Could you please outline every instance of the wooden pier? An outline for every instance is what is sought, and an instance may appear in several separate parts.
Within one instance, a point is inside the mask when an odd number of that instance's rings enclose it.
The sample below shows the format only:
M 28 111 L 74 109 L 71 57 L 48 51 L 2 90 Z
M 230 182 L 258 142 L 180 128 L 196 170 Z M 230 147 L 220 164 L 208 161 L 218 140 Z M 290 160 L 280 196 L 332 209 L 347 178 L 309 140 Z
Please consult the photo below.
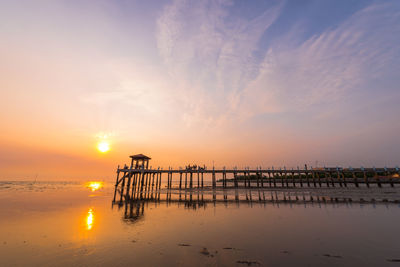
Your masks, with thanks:
M 214 188 L 212 189 L 220 188 L 224 189 L 233 188 L 284 188 L 307 187 L 317 188 L 340 187 L 377 187 L 388 186 L 393 187 L 400 182 L 400 172 L 398 167 L 394 168 L 352 168 L 332 167 L 316 168 L 308 167 L 292 169 L 282 168 L 237 168 L 210 169 L 194 165 L 176 169 L 170 168 L 166 169 L 160 168 L 152 169 L 149 165 L 150 158 L 142 154 L 130 156 L 131 162 L 130 166 L 125 165 L 122 169 L 118 166 L 115 186 L 114 201 L 116 200 L 117 190 L 119 190 L 120 200 L 122 200 L 123 196 L 127 199 L 138 199 L 143 198 L 150 192 L 160 190 L 163 184 L 168 189 L 190 190 L 193 189 Z M 211 184 L 205 184 L 204 176 L 211 176 Z M 162 178 L 167 180 L 162 183 Z

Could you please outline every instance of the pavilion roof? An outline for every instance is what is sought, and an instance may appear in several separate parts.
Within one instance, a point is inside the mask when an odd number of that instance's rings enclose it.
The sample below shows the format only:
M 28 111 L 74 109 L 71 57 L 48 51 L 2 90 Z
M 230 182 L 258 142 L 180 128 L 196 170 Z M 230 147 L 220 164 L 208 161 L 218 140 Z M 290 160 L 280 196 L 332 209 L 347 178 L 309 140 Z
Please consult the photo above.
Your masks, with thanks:
M 141 154 L 137 154 L 135 155 L 131 155 L 130 158 L 135 159 L 137 159 L 150 160 L 151 158 L 145 155 Z

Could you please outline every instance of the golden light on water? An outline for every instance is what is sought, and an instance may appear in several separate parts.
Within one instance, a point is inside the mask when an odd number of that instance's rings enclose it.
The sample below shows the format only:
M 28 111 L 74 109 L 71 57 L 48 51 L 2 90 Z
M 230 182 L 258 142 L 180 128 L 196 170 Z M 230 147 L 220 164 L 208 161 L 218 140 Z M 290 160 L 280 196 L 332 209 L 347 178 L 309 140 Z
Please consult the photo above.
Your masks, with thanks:
M 102 188 L 103 188 L 103 182 L 91 181 L 93 182 L 88 182 L 86 185 L 86 187 L 90 188 L 92 192 L 96 191 Z
M 110 149 L 110 144 L 105 140 L 100 141 L 97 145 L 97 149 L 102 153 L 105 153 L 109 151 Z
M 91 230 L 93 226 L 94 216 L 93 210 L 90 208 L 87 214 L 86 219 L 87 230 Z

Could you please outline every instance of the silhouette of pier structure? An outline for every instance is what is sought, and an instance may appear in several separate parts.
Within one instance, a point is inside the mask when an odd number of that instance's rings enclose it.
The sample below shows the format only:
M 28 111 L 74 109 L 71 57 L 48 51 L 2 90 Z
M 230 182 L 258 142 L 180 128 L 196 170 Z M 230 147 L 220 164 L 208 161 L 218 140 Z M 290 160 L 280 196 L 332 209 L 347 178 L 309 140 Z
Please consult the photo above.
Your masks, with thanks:
M 350 187 L 382 187 L 383 185 L 393 187 L 400 182 L 399 176 L 400 172 L 399 167 L 393 168 L 350 168 L 334 167 L 314 168 L 305 166 L 301 170 L 298 166 L 296 169 L 279 168 L 279 169 L 272 167 L 267 169 L 259 167 L 254 169 L 248 167 L 239 169 L 236 167 L 229 169 L 224 167 L 220 169 L 209 169 L 204 166 L 189 165 L 184 168 L 174 169 L 170 167 L 167 169 L 149 167 L 149 162 L 151 158 L 142 154 L 139 154 L 130 156 L 131 160 L 130 166 L 125 165 L 122 169 L 118 166 L 115 186 L 114 201 L 117 195 L 118 189 L 121 200 L 124 195 L 126 199 L 134 199 L 145 198 L 146 194 L 162 189 L 162 185 L 168 189 L 184 190 L 201 189 L 258 188 L 298 188 L 307 187 L 311 188 Z M 204 181 L 204 175 L 211 176 L 211 181 Z M 161 180 L 166 176 L 164 183 Z

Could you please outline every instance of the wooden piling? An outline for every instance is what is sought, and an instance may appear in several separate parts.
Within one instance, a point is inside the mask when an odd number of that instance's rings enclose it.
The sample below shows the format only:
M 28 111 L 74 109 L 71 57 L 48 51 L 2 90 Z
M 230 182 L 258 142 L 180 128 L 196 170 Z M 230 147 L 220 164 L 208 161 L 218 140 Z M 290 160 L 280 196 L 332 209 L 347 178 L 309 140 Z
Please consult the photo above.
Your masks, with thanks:
M 119 177 L 120 173 L 119 166 L 118 164 L 117 176 L 116 179 L 115 188 L 113 201 L 115 202 L 115 201 L 117 190 L 119 183 Z
M 174 187 L 172 186 L 173 182 L 173 173 L 174 172 L 170 171 L 170 188 Z
M 299 167 L 297 165 L 297 171 L 299 179 L 300 187 L 303 187 L 303 183 L 302 174 L 300 171 Z
M 337 179 L 339 182 L 339 186 L 342 187 L 342 182 L 341 177 L 339 171 L 339 169 L 340 168 L 336 167 L 336 171 Z
M 151 185 L 153 177 L 153 172 L 149 172 L 149 191 L 152 187 L 152 185 Z
M 167 173 L 167 187 L 169 190 L 170 186 L 170 168 L 169 166 Z
M 151 185 L 152 173 L 150 172 L 148 172 L 149 180 L 148 178 L 148 183 L 147 187 L 150 192 Z
M 144 191 L 146 196 L 146 193 L 148 189 L 147 190 L 148 180 L 148 174 L 145 170 L 144 173 L 145 177 L 144 182 Z
M 284 171 L 285 175 L 284 176 L 285 184 L 287 188 L 289 187 L 288 178 L 286 167 L 284 167 Z
M 155 173 L 155 182 L 154 180 L 155 184 L 155 190 L 159 189 L 158 188 L 159 173 L 159 169 L 157 169 L 157 171 Z
M 328 173 L 329 179 L 331 183 L 332 187 L 335 187 L 334 179 L 330 170 L 328 170 Z
M 305 173 L 306 178 L 306 182 L 308 187 L 310 187 L 309 175 L 308 174 L 307 169 Z
M 137 183 L 137 174 L 135 173 L 134 172 L 133 176 L 131 194 L 133 197 L 136 191 Z
M 130 195 L 129 196 L 131 182 L 132 174 L 132 173 L 128 175 L 128 180 L 126 192 L 126 199 L 129 199 Z
M 145 191 L 147 191 L 148 177 L 148 173 L 146 172 L 144 172 L 145 176 L 145 181 L 144 188 L 145 186 Z
M 269 169 L 268 168 L 267 176 L 268 174 L 268 178 L 269 188 L 273 187 L 272 186 L 271 173 Z
M 347 187 L 347 183 L 344 171 L 343 169 L 341 173 L 342 174 L 343 182 L 344 186 Z
M 183 188 L 182 187 L 182 172 L 180 169 L 180 176 L 179 189 Z
M 134 194 L 136 199 L 140 198 L 139 197 L 140 188 L 141 178 L 140 180 L 141 174 L 139 173 L 136 174 L 137 178 L 135 193 Z
M 377 184 L 379 186 L 377 187 L 382 187 L 379 177 L 379 175 L 375 168 L 373 168 L 374 172 L 374 176 Z
M 125 184 L 125 176 L 126 178 L 125 173 L 123 177 L 122 180 L 123 178 L 121 188 L 120 203 L 122 200 L 123 195 Z
M 247 171 L 246 174 L 247 172 L 246 178 L 247 176 L 247 187 L 249 187 L 250 189 L 251 185 L 251 178 L 250 174 L 251 176 L 249 169 L 249 167 L 247 167 Z
M 197 187 L 200 188 L 200 177 L 199 168 L 197 171 Z
M 223 183 L 223 188 L 226 188 L 226 169 L 224 165 L 223 170 L 223 179 L 222 177 Z
M 327 188 L 328 187 L 330 187 L 329 181 L 327 173 L 327 170 L 325 166 L 324 169 L 324 175 Z
M 245 169 L 244 174 L 244 183 L 245 187 L 249 187 L 250 185 L 251 184 L 247 181 L 250 180 L 249 173 L 247 171 L 247 167 L 243 168 Z
M 292 167 L 291 177 L 292 179 L 292 183 L 293 187 L 296 187 L 295 178 L 294 171 Z
M 236 170 L 236 166 L 234 169 L 233 175 L 234 173 L 234 185 L 236 189 L 238 186 L 237 175 Z
M 311 167 L 311 173 L 314 186 L 315 187 L 317 187 L 315 178 L 315 174 L 314 169 L 313 171 Z
M 158 188 L 161 189 L 162 179 L 162 172 L 160 172 L 159 175 L 159 184 Z
M 319 186 L 320 188 L 322 186 L 321 179 L 319 173 L 319 171 L 317 171 L 315 172 L 318 180 Z
M 369 184 L 368 178 L 365 170 L 362 166 L 361 169 L 363 171 L 363 175 L 364 181 L 367 187 L 369 188 L 370 187 Z
M 170 177 L 169 168 L 167 172 L 166 171 L 167 177 L 167 185 L 166 186 L 168 190 L 169 188 L 169 182 L 170 178 L 169 175 Z
M 138 186 L 138 178 L 139 174 L 137 173 L 135 173 L 134 176 L 134 182 L 133 180 L 134 184 L 132 190 L 132 195 L 136 195 L 135 194 L 138 189 L 137 190 Z
M 273 173 L 272 171 L 273 182 L 275 189 L 277 187 L 276 180 L 276 174 L 272 168 Z
M 248 183 L 248 187 L 251 188 L 251 174 L 250 169 L 251 168 L 247 167 L 247 171 L 248 169 L 247 174 L 248 180 L 247 178 Z
M 215 173 L 215 169 L 213 166 L 212 177 L 212 187 L 215 188 L 216 188 L 216 180 Z
M 151 188 L 151 185 L 152 173 L 150 172 L 147 173 L 148 177 L 148 181 L 147 188 L 149 192 Z
M 261 177 L 261 187 L 264 188 L 264 179 L 262 169 L 260 165 L 260 167 L 261 173 L 260 171 Z
M 352 174 L 354 184 L 356 187 L 360 187 L 359 186 L 356 175 L 355 171 L 351 168 L 349 168 Z
M 157 169 L 156 175 L 155 186 L 156 191 L 158 188 L 159 174 L 159 169 Z

